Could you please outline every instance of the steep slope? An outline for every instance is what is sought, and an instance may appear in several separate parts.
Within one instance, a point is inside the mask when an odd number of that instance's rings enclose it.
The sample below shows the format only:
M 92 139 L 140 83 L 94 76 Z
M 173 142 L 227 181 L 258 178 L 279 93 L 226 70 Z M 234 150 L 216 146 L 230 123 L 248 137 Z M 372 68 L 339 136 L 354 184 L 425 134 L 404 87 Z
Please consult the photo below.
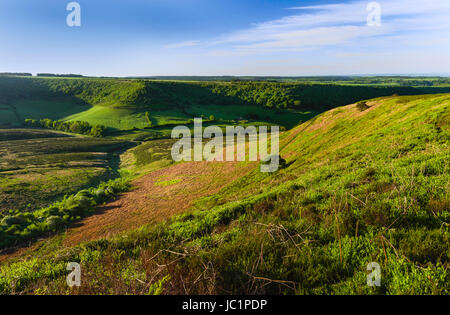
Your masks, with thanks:
M 331 110 L 283 134 L 281 155 L 288 160 L 287 167 L 274 174 L 262 174 L 257 169 L 242 177 L 212 196 L 199 199 L 195 202 L 195 211 L 162 223 L 152 224 L 113 239 L 96 241 L 70 248 L 59 247 L 64 237 L 48 242 L 17 263 L 7 262 L 0 269 L 0 292 L 33 292 L 36 288 L 45 293 L 65 292 L 65 266 L 68 261 L 80 261 L 84 269 L 83 286 L 72 293 L 152 293 L 151 288 L 158 286 L 163 293 L 276 294 L 282 293 L 313 294 L 333 293 L 368 294 L 449 294 L 450 243 L 448 238 L 450 199 L 449 193 L 450 137 L 450 94 L 421 96 L 380 98 L 367 102 L 367 106 L 350 105 Z M 381 288 L 367 286 L 367 265 L 373 262 L 380 265 L 382 276 Z
M 444 175 L 448 170 L 445 166 L 445 158 L 448 158 L 449 122 L 449 94 L 438 95 L 377 98 L 366 103 L 371 107 L 361 112 L 355 104 L 331 110 L 320 115 L 286 133 L 281 141 L 281 154 L 291 166 L 272 177 L 256 172 L 250 177 L 243 179 L 238 189 L 241 196 L 250 195 L 256 192 L 258 188 L 285 182 L 293 177 L 303 176 L 317 172 L 326 173 L 331 177 L 338 175 L 350 176 L 351 171 L 359 172 L 371 168 L 377 169 L 386 167 L 395 169 L 416 164 L 416 171 L 424 167 L 439 167 L 434 171 Z M 249 189 L 242 189 L 242 185 L 247 185 Z M 352 180 L 349 176 L 346 180 Z

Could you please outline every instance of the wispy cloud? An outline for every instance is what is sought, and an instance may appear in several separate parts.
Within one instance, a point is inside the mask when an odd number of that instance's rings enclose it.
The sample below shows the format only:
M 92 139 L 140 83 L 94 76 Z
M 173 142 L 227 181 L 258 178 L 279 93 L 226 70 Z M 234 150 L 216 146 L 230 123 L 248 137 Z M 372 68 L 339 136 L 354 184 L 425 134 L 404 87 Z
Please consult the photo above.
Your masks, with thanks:
M 191 40 L 189 41 L 185 41 L 178 43 L 171 44 L 163 46 L 163 48 L 168 49 L 176 49 L 180 48 L 191 47 L 200 45 L 201 41 L 197 40 Z
M 213 55 L 238 55 L 263 54 L 284 51 L 302 51 L 306 49 L 316 49 L 328 46 L 338 47 L 357 44 L 361 46 L 368 45 L 378 48 L 384 45 L 384 41 L 390 37 L 395 37 L 399 40 L 406 42 L 414 38 L 418 41 L 424 36 L 430 36 L 444 40 L 450 33 L 450 0 L 435 0 L 431 1 L 417 0 L 379 0 L 382 10 L 382 25 L 378 27 L 371 27 L 367 25 L 367 6 L 370 1 L 362 0 L 349 3 L 292 7 L 288 9 L 297 13 L 276 20 L 268 21 L 255 25 L 247 29 L 240 30 L 222 36 L 213 41 L 213 45 L 222 45 L 222 47 L 213 51 Z
M 203 66 L 211 74 L 258 75 L 307 75 L 397 73 L 437 73 L 450 71 L 450 60 L 448 56 L 450 52 L 450 0 L 377 0 L 381 7 L 381 26 L 376 27 L 367 25 L 368 12 L 367 7 L 372 0 L 357 0 L 350 2 L 286 8 L 284 17 L 261 22 L 242 29 L 206 38 L 167 45 L 165 48 L 173 49 L 184 58 L 189 55 L 189 67 L 195 59 L 197 63 L 196 69 Z M 190 55 L 184 48 L 196 46 L 195 53 Z M 272 60 L 283 60 L 283 64 Z

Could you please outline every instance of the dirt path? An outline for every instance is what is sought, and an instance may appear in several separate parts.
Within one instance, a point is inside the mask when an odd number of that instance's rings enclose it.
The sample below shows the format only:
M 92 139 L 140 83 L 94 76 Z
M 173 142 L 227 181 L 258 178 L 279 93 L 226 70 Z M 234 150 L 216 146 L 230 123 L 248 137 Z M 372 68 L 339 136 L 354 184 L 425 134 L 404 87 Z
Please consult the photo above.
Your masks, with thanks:
M 201 197 L 208 196 L 217 192 L 238 178 L 246 174 L 255 167 L 256 163 L 244 164 L 236 162 L 216 162 L 212 163 L 204 162 L 189 162 L 175 165 L 166 169 L 156 171 L 144 176 L 133 183 L 136 188 L 132 191 L 124 194 L 115 201 L 100 207 L 96 214 L 81 221 L 78 226 L 69 230 L 63 244 L 67 246 L 71 246 L 83 242 L 112 236 L 121 232 L 137 228 L 146 224 L 163 220 L 186 211 L 192 206 L 193 201 Z

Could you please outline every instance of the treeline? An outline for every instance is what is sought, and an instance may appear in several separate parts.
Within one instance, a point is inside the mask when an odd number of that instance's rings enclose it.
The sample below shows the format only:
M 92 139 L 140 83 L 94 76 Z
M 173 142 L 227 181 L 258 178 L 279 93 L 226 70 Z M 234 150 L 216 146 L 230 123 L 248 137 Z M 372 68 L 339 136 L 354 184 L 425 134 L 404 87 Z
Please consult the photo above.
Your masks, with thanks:
M 248 105 L 280 109 L 291 108 L 309 110 L 325 110 L 353 103 L 361 100 L 396 94 L 401 95 L 413 95 L 435 93 L 450 93 L 450 87 L 411 87 L 389 86 L 366 86 L 331 84 L 305 83 L 252 82 L 204 82 L 194 83 L 142 81 L 146 88 L 143 99 L 151 105 L 156 105 L 189 107 L 191 105 Z
M 66 99 L 77 103 L 115 107 L 142 108 L 187 108 L 192 105 L 214 105 L 225 106 L 230 105 L 255 106 L 279 109 L 293 108 L 297 109 L 321 111 L 353 103 L 362 100 L 391 95 L 411 95 L 445 93 L 450 93 L 450 86 L 441 87 L 385 86 L 296 82 L 291 83 L 269 82 L 248 82 L 244 81 L 228 82 L 189 82 L 107 79 L 76 78 L 72 79 L 56 78 L 40 78 L 0 77 L 0 102 L 6 102 L 21 99 Z
M 80 121 L 59 121 L 61 120 L 54 121 L 50 119 L 44 119 L 38 120 L 30 119 L 26 119 L 24 122 L 26 126 L 37 128 L 43 128 L 55 130 L 60 131 L 68 132 L 96 137 L 101 137 L 105 136 L 106 132 L 106 127 L 99 125 L 95 125 L 93 126 L 86 122 Z
M 40 77 L 69 77 L 82 78 L 83 76 L 84 75 L 74 74 L 61 74 L 43 73 L 38 73 L 37 76 Z
M 450 85 L 450 78 L 438 77 L 426 78 L 392 77 L 371 77 L 367 78 L 358 78 L 351 81 L 350 83 L 355 84 L 380 85 L 386 85 L 408 87 L 441 87 Z
M 82 78 L 85 76 L 78 74 L 62 74 L 44 73 L 37 73 L 36 77 L 54 77 L 65 78 L 63 77 L 72 78 Z M 32 73 L 9 72 L 2 72 L 1 71 L 0 76 L 24 76 L 31 77 L 33 76 Z
M 167 82 L 143 81 L 138 81 L 145 85 L 145 90 L 141 95 L 141 99 L 143 104 L 158 106 L 175 106 L 183 108 L 187 108 L 193 105 L 220 105 L 224 106 L 231 105 L 246 105 L 276 108 L 301 108 L 303 103 L 301 97 L 292 94 L 288 84 L 281 83 L 259 82 L 202 82 L 190 83 L 165 81 Z
M 61 99 L 82 104 L 113 106 L 132 106 L 149 104 L 149 99 L 145 94 L 145 85 L 141 82 L 134 80 L 101 79 L 75 78 L 71 79 L 34 77 L 30 78 L 10 77 L 0 77 L 0 102 L 28 99 L 39 99 L 44 100 Z
M 6 72 L 2 72 L 1 74 L 0 72 L 0 76 L 32 76 L 32 74 L 30 73 L 16 73 Z
M 153 80 L 166 81 L 190 81 L 219 82 L 265 82 L 306 83 L 315 83 L 352 84 L 383 85 L 418 86 L 426 87 L 427 86 L 435 86 L 450 85 L 450 78 L 436 76 L 434 77 L 419 77 L 397 76 L 372 76 L 368 77 L 356 76 L 315 76 L 293 77 L 267 76 L 148 76 L 146 77 L 127 77 L 127 79 Z
M 450 92 L 450 87 L 445 88 L 421 87 L 367 86 L 355 86 L 339 84 L 297 83 L 243 82 L 226 84 L 217 84 L 212 87 L 212 92 L 217 95 L 224 96 L 227 98 L 237 98 L 247 104 L 272 108 L 284 109 L 289 108 L 303 109 L 326 110 L 340 106 L 347 105 L 362 100 L 384 96 L 388 96 L 396 94 L 401 95 L 415 95 L 422 94 Z

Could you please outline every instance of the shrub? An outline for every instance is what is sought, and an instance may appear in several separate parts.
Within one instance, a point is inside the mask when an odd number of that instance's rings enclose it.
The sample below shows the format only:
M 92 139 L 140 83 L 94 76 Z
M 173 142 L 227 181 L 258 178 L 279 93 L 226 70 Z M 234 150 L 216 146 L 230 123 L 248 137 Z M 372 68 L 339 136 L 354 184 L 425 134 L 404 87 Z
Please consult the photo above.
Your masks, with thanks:
M 18 223 L 19 222 L 15 216 L 5 216 L 2 220 L 1 222 L 2 224 L 7 226 L 9 227 L 13 225 Z
M 95 195 L 98 201 L 101 201 L 105 199 L 106 198 L 106 194 L 105 190 L 100 188 L 96 190 Z
M 356 106 L 361 112 L 366 110 L 370 108 L 365 101 L 361 101 L 357 103 Z
M 261 161 L 261 165 L 270 165 L 270 164 L 272 160 L 277 158 L 278 156 L 279 161 L 279 165 L 278 170 L 285 168 L 287 165 L 287 164 L 286 160 L 281 157 L 281 155 L 277 154 L 279 155 L 271 155 L 267 157 L 262 160 Z
M 82 197 L 77 197 L 78 204 L 80 209 L 84 210 L 88 210 L 92 208 L 95 204 L 92 199 L 89 198 L 84 196 L 80 196 Z
M 106 127 L 101 125 L 95 125 L 93 126 L 86 122 L 80 121 L 67 121 L 69 122 L 61 121 L 54 121 L 50 119 L 42 119 L 38 121 L 31 119 L 24 119 L 24 125 L 32 127 L 38 127 L 55 130 L 80 134 L 89 135 L 95 137 L 103 137 L 106 132 Z
M 4 225 L 9 226 L 18 225 L 22 225 L 26 223 L 27 221 L 27 215 L 25 214 L 16 214 L 18 215 L 10 216 L 12 215 L 6 216 L 4 217 L 1 222 Z
M 108 197 L 110 197 L 114 195 L 114 189 L 112 187 L 108 186 L 105 190 L 105 195 Z
M 76 194 L 77 199 L 78 198 L 83 197 L 91 197 L 92 195 L 89 190 L 82 190 Z
M 62 223 L 62 218 L 58 216 L 51 216 L 46 219 L 46 222 L 50 229 L 55 229 L 59 227 Z

